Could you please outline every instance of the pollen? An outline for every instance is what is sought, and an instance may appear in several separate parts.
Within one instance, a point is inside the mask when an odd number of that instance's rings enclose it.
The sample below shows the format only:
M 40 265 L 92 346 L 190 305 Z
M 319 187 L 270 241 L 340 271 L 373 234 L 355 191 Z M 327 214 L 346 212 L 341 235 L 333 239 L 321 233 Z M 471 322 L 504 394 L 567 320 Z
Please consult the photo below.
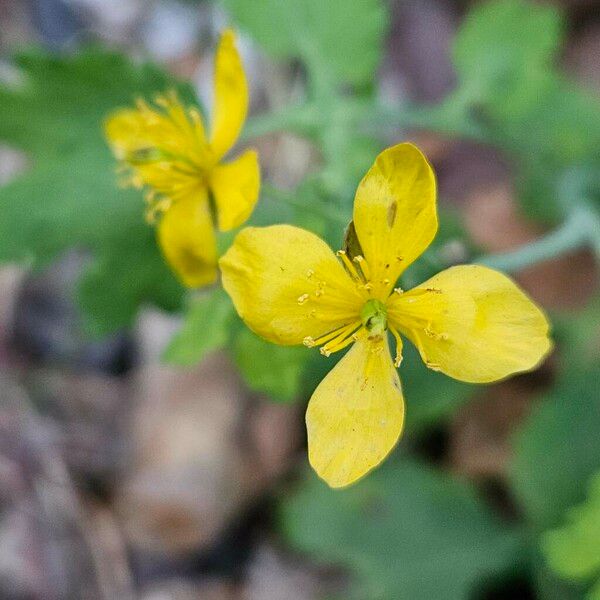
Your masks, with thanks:
M 303 305 L 304 304 L 308 301 L 310 296 L 309 295 L 308 293 L 305 293 L 298 297 L 297 302 L 299 305 Z

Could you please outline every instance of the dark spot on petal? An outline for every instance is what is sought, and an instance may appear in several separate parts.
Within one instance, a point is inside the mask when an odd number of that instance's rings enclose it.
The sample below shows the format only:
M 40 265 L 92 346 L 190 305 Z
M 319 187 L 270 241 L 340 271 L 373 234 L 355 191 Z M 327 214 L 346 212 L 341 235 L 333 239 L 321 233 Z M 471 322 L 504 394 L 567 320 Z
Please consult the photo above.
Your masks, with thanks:
M 396 201 L 392 201 L 388 207 L 387 216 L 387 222 L 390 229 L 393 227 L 396 218 L 397 210 L 397 203 Z

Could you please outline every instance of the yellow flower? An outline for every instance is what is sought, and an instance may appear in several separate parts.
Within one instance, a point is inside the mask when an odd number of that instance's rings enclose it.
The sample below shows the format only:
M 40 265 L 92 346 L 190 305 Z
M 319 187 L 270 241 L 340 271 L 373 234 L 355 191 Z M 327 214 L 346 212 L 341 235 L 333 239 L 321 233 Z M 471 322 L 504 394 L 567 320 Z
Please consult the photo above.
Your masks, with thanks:
M 398 441 L 404 421 L 403 393 L 395 366 L 400 365 L 402 349 L 401 334 L 415 344 L 428 367 L 467 382 L 491 382 L 535 367 L 550 350 L 549 325 L 542 311 L 506 276 L 483 266 L 467 265 L 449 268 L 408 292 L 394 287 L 399 276 L 429 245 L 437 232 L 435 177 L 422 153 L 411 144 L 401 144 L 383 151 L 361 182 L 356 193 L 353 217 L 354 243 L 336 255 L 321 239 L 306 230 L 286 225 L 244 229 L 220 262 L 224 285 L 241 317 L 253 331 L 273 342 L 286 345 L 320 346 L 325 356 L 355 343 L 315 390 L 306 413 L 310 464 L 331 487 L 345 487 L 363 476 L 382 461 Z M 394 336 L 397 346 L 395 362 L 389 354 L 388 331 Z
M 215 229 L 211 207 L 211 195 L 218 228 L 224 232 L 240 225 L 250 216 L 258 197 L 260 178 L 257 152 L 248 150 L 229 163 L 220 162 L 238 138 L 247 113 L 248 89 L 242 63 L 234 44 L 234 33 L 227 29 L 221 37 L 215 59 L 214 104 L 210 132 L 207 137 L 201 116 L 197 109 L 183 107 L 174 91 L 157 98 L 155 107 L 139 99 L 136 109 L 121 109 L 110 116 L 105 125 L 105 132 L 113 151 L 128 173 L 127 184 L 148 188 L 148 216 L 151 223 L 158 217 L 157 232 L 159 244 L 166 259 L 185 285 L 195 287 L 212 283 L 217 277 L 217 253 Z

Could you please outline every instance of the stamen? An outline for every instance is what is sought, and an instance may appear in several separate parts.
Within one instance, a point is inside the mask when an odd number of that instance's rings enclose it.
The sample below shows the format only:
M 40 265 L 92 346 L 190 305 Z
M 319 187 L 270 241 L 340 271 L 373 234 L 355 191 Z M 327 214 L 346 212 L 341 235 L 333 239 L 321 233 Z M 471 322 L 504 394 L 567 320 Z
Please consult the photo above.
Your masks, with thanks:
M 348 334 L 348 331 L 346 330 L 336 337 L 320 348 L 320 352 L 327 357 L 332 353 L 340 350 L 346 347 L 355 341 L 354 336 Z M 349 326 L 350 330 L 353 332 L 362 325 L 359 321 Z
M 136 107 L 139 111 L 144 113 L 151 112 L 151 110 L 145 100 L 139 97 L 135 99 L 135 103 Z
M 346 268 L 352 278 L 358 281 L 362 280 L 355 267 L 349 259 L 345 251 L 343 250 L 338 250 L 335 255 L 341 258 L 343 264 Z
M 342 333 L 346 334 L 350 331 L 355 329 L 359 323 L 354 323 L 342 326 L 331 331 L 315 339 L 310 336 L 304 339 L 305 343 L 310 337 L 311 343 L 311 347 L 323 344 L 337 337 Z
M 413 336 L 412 340 L 420 354 L 423 359 L 425 359 L 427 363 L 425 350 L 420 340 L 420 336 L 418 335 L 418 331 L 412 329 L 411 332 Z
M 368 264 L 362 255 L 357 255 L 352 261 L 358 264 L 359 269 L 362 273 L 364 282 L 370 281 L 371 277 L 371 273 Z
M 146 221 L 150 224 L 155 224 L 158 216 L 167 212 L 172 205 L 173 201 L 169 198 L 163 197 L 159 195 L 153 190 L 149 190 L 145 196 L 145 200 L 148 205 L 145 213 Z
M 399 367 L 403 359 L 402 352 L 403 346 L 403 342 L 401 337 L 398 331 L 394 327 L 389 327 L 389 329 L 392 333 L 394 337 L 396 344 L 396 353 L 394 361 L 394 365 L 397 369 Z
M 308 301 L 309 297 L 309 293 L 305 293 L 298 297 L 297 302 L 299 305 L 303 305 L 304 304 Z
M 424 333 L 429 337 L 436 340 L 443 340 L 445 341 L 449 339 L 449 337 L 447 333 L 438 333 L 427 327 L 428 328 L 424 328 Z
M 433 287 L 430 287 L 426 288 L 415 288 L 411 290 L 410 291 L 410 295 L 413 296 L 419 296 L 428 294 L 433 293 L 438 294 L 442 294 L 443 290 L 439 288 Z

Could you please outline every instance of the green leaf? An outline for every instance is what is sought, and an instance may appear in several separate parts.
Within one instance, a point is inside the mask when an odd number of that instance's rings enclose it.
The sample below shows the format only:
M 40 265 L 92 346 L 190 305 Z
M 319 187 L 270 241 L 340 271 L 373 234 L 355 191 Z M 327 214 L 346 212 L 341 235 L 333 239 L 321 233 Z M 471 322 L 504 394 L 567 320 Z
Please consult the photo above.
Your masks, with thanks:
M 268 53 L 277 58 L 301 58 L 311 67 L 322 70 L 344 82 L 361 85 L 372 81 L 379 62 L 386 21 L 386 12 L 381 0 L 326 0 L 296 0 L 292 3 L 279 0 L 221 0 L 240 27 L 247 30 Z
M 538 408 L 525 423 L 515 440 L 515 457 L 510 471 L 515 492 L 531 522 L 541 530 L 557 525 L 568 507 L 583 500 L 589 478 L 600 467 L 600 411 L 598 405 L 600 394 L 600 369 L 596 367 L 583 372 L 570 372 L 561 379 L 554 389 L 547 394 Z
M 460 382 L 444 375 L 433 371 L 425 366 L 416 348 L 411 343 L 405 343 L 403 350 L 404 358 L 399 370 L 399 374 L 402 382 L 406 408 L 405 423 L 405 434 L 414 433 L 448 418 L 456 412 L 473 394 L 474 386 Z
M 509 569 L 518 558 L 521 536 L 494 518 L 469 486 L 420 464 L 405 460 L 394 464 L 390 461 L 362 481 L 346 490 L 331 490 L 312 474 L 299 488 L 296 493 L 282 502 L 281 524 L 293 546 L 321 562 L 347 566 L 355 576 L 351 597 L 363 600 L 386 599 L 429 600 L 433 599 L 462 600 L 471 596 L 477 583 L 483 578 L 495 576 Z
M 496 0 L 476 7 L 469 13 L 456 38 L 454 46 L 454 60 L 460 85 L 445 105 L 454 106 L 476 124 L 480 136 L 508 152 L 517 170 L 520 201 L 530 217 L 549 223 L 559 221 L 568 211 L 573 202 L 600 196 L 597 183 L 582 184 L 582 173 L 596 174 L 600 165 L 597 150 L 600 140 L 600 103 L 596 97 L 565 78 L 554 65 L 562 39 L 563 24 L 560 13 L 554 8 L 520 0 Z M 581 189 L 576 193 L 566 186 L 574 170 L 578 170 Z
M 163 355 L 163 360 L 168 363 L 184 366 L 191 366 L 197 364 L 209 352 L 225 346 L 229 337 L 229 327 L 235 314 L 229 296 L 219 287 L 204 293 L 191 302 L 184 317 L 183 325 L 170 342 Z
M 543 600 L 582 600 L 585 595 L 584 585 L 566 581 L 558 577 L 548 566 L 540 551 L 533 558 L 533 583 L 535 584 L 536 598 Z
M 257 392 L 266 394 L 273 400 L 288 402 L 298 399 L 302 390 L 303 376 L 306 363 L 309 358 L 309 351 L 303 347 L 280 346 L 267 342 L 245 328 L 240 331 L 234 344 L 234 359 L 248 387 Z
M 86 311 L 88 328 L 95 333 L 101 334 L 129 324 L 141 304 L 152 303 L 171 311 L 180 306 L 184 291 L 165 265 L 155 242 L 153 228 L 144 222 L 144 202 L 140 191 L 118 189 L 115 163 L 103 138 L 102 125 L 107 115 L 117 107 L 129 105 L 139 96 L 149 97 L 174 87 L 186 101 L 192 99 L 192 91 L 150 65 L 135 65 L 120 55 L 96 48 L 85 50 L 73 56 L 52 56 L 40 50 L 33 50 L 16 57 L 19 79 L 18 83 L 0 85 L 0 139 L 29 153 L 33 167 L 8 185 L 0 189 L 0 261 L 27 261 L 35 267 L 44 265 L 69 248 L 77 247 L 89 250 L 93 260 L 82 281 L 79 297 Z
M 568 311 L 553 316 L 554 337 L 560 347 L 568 348 L 569 352 L 561 357 L 564 370 L 578 370 L 592 367 L 597 361 L 600 354 L 600 295 L 591 298 L 586 307 L 576 312 Z
M 455 40 L 453 51 L 454 62 L 460 82 L 479 101 L 484 100 L 502 112 L 519 110 L 536 102 L 539 89 L 545 85 L 549 67 L 561 40 L 561 19 L 557 10 L 547 6 L 538 6 L 523 0 L 497 0 L 479 5 L 470 11 Z
M 573 203 L 598 195 L 597 185 L 594 181 L 600 166 L 597 149 L 600 144 L 600 102 L 589 93 L 576 87 L 556 74 L 552 82 L 542 91 L 536 92 L 536 100 L 532 106 L 516 115 L 499 118 L 488 123 L 490 132 L 495 142 L 514 156 L 520 172 L 519 180 L 520 200 L 530 216 L 543 221 L 557 221 L 569 210 Z
M 542 536 L 542 549 L 551 568 L 560 576 L 569 580 L 581 581 L 589 580 L 593 577 L 600 583 L 600 471 L 592 479 L 587 500 L 582 504 L 569 510 L 567 514 L 567 523 L 561 527 L 547 532 Z

